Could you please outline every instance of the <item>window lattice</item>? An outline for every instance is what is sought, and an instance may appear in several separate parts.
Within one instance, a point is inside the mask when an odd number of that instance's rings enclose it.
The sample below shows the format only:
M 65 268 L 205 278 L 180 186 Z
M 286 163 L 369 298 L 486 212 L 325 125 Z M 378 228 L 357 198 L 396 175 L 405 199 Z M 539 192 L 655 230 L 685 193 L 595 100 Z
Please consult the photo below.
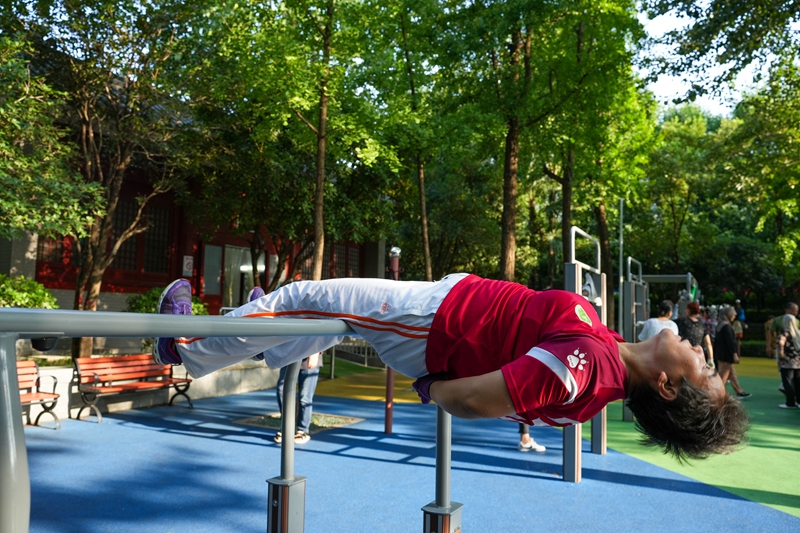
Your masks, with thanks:
M 334 244 L 334 251 L 333 263 L 334 277 L 337 278 L 342 278 L 346 277 L 346 249 L 345 245 L 341 244 Z
M 37 260 L 41 262 L 59 262 L 62 260 L 63 250 L 63 237 L 58 238 L 56 239 L 39 237 L 37 245 Z
M 130 225 L 136 215 L 138 207 L 135 202 L 129 201 L 122 201 L 118 205 L 114 215 L 113 225 L 112 242 L 115 242 L 119 237 Z M 121 246 L 112 264 L 113 268 L 125 270 L 136 270 L 137 264 L 137 239 L 134 237 L 125 241 Z
M 360 277 L 360 248 L 353 246 L 348 248 L 348 256 L 347 277 Z
M 169 213 L 168 209 L 152 208 L 148 210 L 148 217 L 150 226 L 144 235 L 145 239 L 144 262 L 144 271 L 154 273 L 168 273 L 169 246 L 170 242 L 169 221 Z

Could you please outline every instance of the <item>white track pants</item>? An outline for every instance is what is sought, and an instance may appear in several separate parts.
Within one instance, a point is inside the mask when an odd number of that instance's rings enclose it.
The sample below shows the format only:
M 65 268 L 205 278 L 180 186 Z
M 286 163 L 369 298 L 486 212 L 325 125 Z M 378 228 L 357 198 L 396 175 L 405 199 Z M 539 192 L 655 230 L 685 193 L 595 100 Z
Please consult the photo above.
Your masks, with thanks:
M 452 274 L 437 282 L 416 282 L 375 279 L 347 278 L 318 281 L 304 281 L 292 283 L 230 312 L 227 316 L 327 319 L 340 319 L 346 321 L 357 333 L 374 347 L 385 364 L 403 374 L 414 378 L 426 375 L 425 353 L 427 338 L 435 313 L 451 288 L 468 274 Z M 344 338 L 340 336 L 311 336 L 307 337 L 230 337 L 176 338 L 176 346 L 190 375 L 196 378 L 237 363 L 263 352 L 267 364 L 272 368 L 279 368 L 340 343 Z

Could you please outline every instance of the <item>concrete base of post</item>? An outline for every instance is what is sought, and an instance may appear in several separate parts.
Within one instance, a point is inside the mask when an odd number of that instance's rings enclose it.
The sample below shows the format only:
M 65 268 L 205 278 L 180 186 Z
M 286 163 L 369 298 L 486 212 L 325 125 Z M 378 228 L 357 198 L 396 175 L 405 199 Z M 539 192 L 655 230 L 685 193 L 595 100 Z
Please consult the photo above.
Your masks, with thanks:
M 440 507 L 434 502 L 423 507 L 424 533 L 461 533 L 463 503 L 451 502 L 449 507 Z
M 268 512 L 267 533 L 302 533 L 304 529 L 305 496 L 306 488 L 306 477 L 299 476 L 291 480 L 287 480 L 280 478 L 274 478 L 267 480 L 268 486 Z

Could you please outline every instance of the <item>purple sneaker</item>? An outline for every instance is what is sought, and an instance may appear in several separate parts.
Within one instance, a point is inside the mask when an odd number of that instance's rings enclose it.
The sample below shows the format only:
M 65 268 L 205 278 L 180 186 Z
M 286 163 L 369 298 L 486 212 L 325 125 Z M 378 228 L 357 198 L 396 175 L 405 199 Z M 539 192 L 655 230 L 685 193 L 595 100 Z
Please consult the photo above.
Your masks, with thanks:
M 255 286 L 248 294 L 247 299 L 249 303 L 260 298 L 265 295 L 265 291 L 259 286 Z M 251 357 L 252 360 L 257 361 L 264 361 L 264 356 L 262 352 Z
M 191 290 L 191 283 L 185 279 L 179 279 L 172 282 L 162 293 L 160 297 L 157 310 L 159 314 L 186 315 L 192 315 Z M 174 339 L 169 337 L 163 337 L 156 340 L 153 350 L 153 358 L 156 363 L 178 365 L 182 364 L 182 360 L 180 356 L 174 348 Z

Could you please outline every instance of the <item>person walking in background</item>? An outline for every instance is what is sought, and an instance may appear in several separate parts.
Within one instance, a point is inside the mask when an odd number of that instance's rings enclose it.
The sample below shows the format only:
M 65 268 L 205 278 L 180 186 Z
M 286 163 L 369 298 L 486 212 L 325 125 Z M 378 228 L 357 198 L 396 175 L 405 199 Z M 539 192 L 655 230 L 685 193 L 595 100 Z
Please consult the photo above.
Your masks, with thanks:
M 689 341 L 692 346 L 700 346 L 703 348 L 707 361 L 713 360 L 713 347 L 711 339 L 706 329 L 705 323 L 700 319 L 700 305 L 696 302 L 689 302 L 686 307 L 686 316 L 680 317 L 675 321 L 681 338 Z
M 784 331 L 778 336 L 778 359 L 786 402 L 779 405 L 780 408 L 789 409 L 797 409 L 800 393 L 800 331 L 794 316 L 787 314 L 782 317 Z
M 724 307 L 721 312 L 713 348 L 716 367 L 724 385 L 727 382 L 733 369 L 733 364 L 739 361 L 736 339 L 732 324 L 736 316 L 736 310 L 732 307 Z M 746 398 L 752 395 L 747 393 L 739 386 L 738 381 L 732 381 L 731 384 L 739 398 Z
M 518 449 L 523 452 L 534 451 L 541 453 L 546 452 L 546 447 L 537 443 L 531 436 L 529 425 L 524 423 L 519 423 L 519 428 L 520 440 L 518 445 Z
M 796 325 L 800 326 L 796 318 L 800 309 L 796 303 L 792 302 L 787 302 L 784 307 L 784 315 L 773 320 L 769 328 L 769 335 L 767 339 L 768 346 L 774 346 L 775 351 L 770 354 L 770 356 L 778 360 L 778 365 L 779 373 L 781 373 L 780 366 L 780 362 L 777 355 L 778 341 L 779 337 L 785 331 L 783 318 L 786 316 L 792 317 L 795 321 Z M 778 389 L 782 392 L 785 392 L 781 374 L 781 383 Z
M 321 362 L 321 353 L 316 353 L 303 360 L 298 378 L 298 409 L 296 423 L 296 433 L 294 439 L 295 444 L 305 444 L 311 439 L 309 431 L 312 419 L 313 405 L 313 398 L 319 377 Z M 279 381 L 276 390 L 277 400 L 280 412 L 284 416 L 283 405 L 283 396 L 285 376 L 288 367 L 284 366 L 280 371 Z M 278 432 L 274 438 L 275 442 L 282 443 L 282 433 Z
M 296 422 L 296 431 L 294 439 L 296 444 L 306 444 L 310 439 L 310 430 L 313 408 L 313 398 L 318 380 L 320 369 L 322 365 L 321 353 L 314 353 L 302 361 L 298 377 L 298 389 L 299 403 Z M 283 395 L 285 376 L 288 367 L 281 367 L 276 390 L 278 409 L 283 417 Z M 247 298 L 248 302 L 253 302 L 264 296 L 265 292 L 261 287 L 255 286 L 249 293 Z M 264 361 L 264 354 L 260 353 L 252 357 L 254 361 Z M 275 442 L 282 442 L 282 432 L 278 431 L 274 438 Z
M 672 301 L 668 300 L 664 300 L 659 304 L 658 311 L 658 317 L 649 319 L 645 322 L 641 331 L 637 337 L 639 341 L 644 341 L 655 336 L 664 329 L 668 329 L 677 335 L 679 334 L 677 325 L 671 318 L 674 306 Z

